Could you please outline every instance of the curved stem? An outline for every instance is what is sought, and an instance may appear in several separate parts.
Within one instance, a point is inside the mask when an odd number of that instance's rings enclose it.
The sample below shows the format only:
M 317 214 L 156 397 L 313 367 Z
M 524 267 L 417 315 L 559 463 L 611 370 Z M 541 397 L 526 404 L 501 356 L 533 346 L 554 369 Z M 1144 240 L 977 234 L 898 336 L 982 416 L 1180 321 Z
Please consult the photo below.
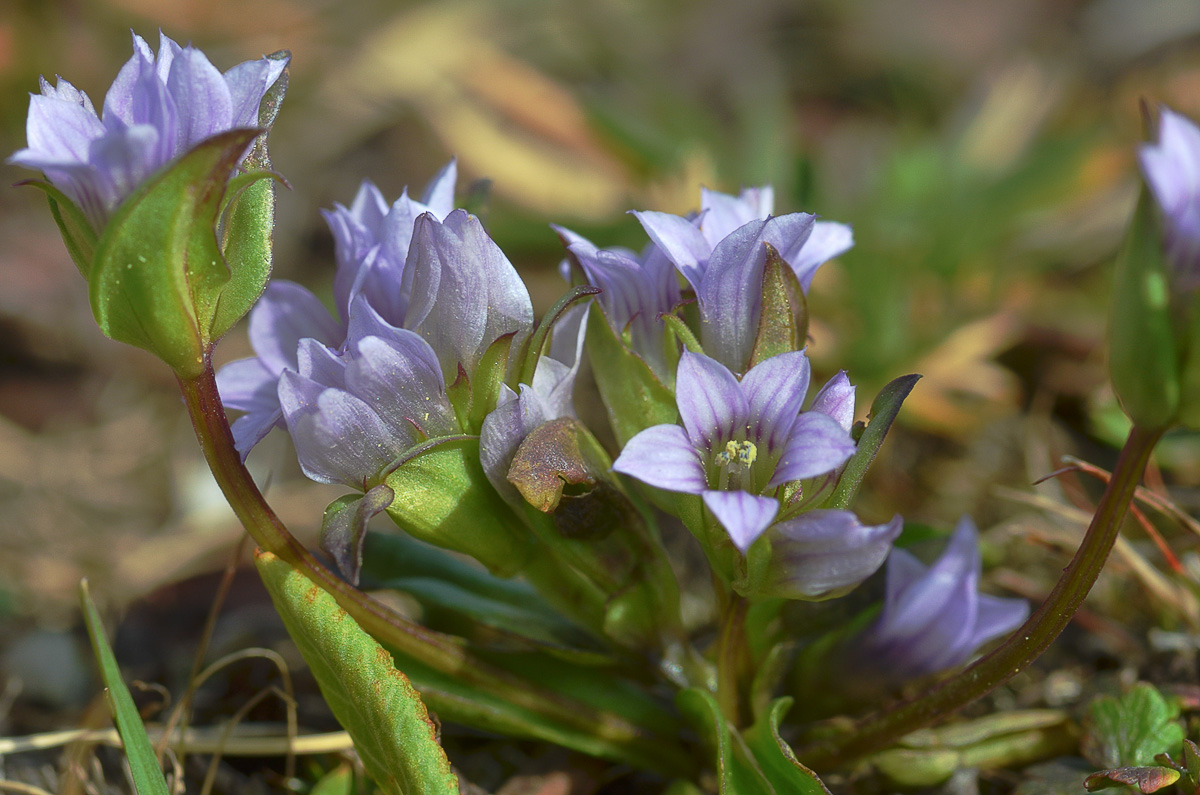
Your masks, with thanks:
M 383 643 L 420 662 L 531 712 L 581 733 L 604 740 L 613 752 L 651 769 L 687 770 L 686 759 L 673 742 L 651 737 L 639 727 L 614 713 L 596 709 L 475 658 L 458 638 L 427 629 L 348 584 L 317 559 L 291 534 L 267 503 L 238 454 L 218 391 L 210 359 L 206 357 L 204 370 L 198 377 L 177 379 L 205 459 L 231 507 L 251 537 L 263 549 L 286 561 L 331 595 L 362 628 Z
M 884 748 L 913 731 L 945 717 L 993 690 L 1035 661 L 1067 626 L 1096 580 L 1112 548 L 1150 456 L 1163 430 L 1149 431 L 1136 426 L 1131 431 L 1091 523 L 1076 554 L 1045 601 L 1003 644 L 965 669 L 921 695 L 859 720 L 851 729 L 833 738 L 796 749 L 797 757 L 812 768 L 829 769 Z

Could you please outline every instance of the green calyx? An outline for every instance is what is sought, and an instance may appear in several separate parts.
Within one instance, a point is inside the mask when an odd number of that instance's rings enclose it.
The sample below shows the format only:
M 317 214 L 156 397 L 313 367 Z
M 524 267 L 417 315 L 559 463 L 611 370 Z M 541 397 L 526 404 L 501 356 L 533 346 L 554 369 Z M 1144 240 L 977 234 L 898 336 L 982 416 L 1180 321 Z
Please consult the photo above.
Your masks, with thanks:
M 203 371 L 203 359 L 215 342 L 249 309 L 265 287 L 270 270 L 274 195 L 267 170 L 252 172 L 230 179 L 246 150 L 261 129 L 237 129 L 207 139 L 147 182 L 123 203 L 94 242 L 78 222 L 73 205 L 46 189 L 69 251 L 89 284 L 91 305 L 99 327 L 110 338 L 148 350 L 170 365 L 179 377 L 194 377 Z

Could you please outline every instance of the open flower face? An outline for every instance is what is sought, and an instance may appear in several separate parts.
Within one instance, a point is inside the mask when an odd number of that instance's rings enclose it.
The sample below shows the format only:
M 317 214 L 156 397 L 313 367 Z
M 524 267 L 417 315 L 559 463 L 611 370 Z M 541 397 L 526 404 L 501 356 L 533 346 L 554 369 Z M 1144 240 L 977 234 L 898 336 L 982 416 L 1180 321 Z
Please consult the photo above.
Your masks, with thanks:
M 612 467 L 657 488 L 700 495 L 708 508 L 743 553 L 769 527 L 779 513 L 779 502 L 773 493 L 781 484 L 825 474 L 844 464 L 856 448 L 847 431 L 835 419 L 820 411 L 800 412 L 810 380 L 810 364 L 802 351 L 769 358 L 751 369 L 740 381 L 721 363 L 702 355 L 688 352 L 682 355 L 677 373 L 676 394 L 682 425 L 656 425 L 632 437 Z
M 240 64 L 221 74 L 198 48 L 181 46 L 162 33 L 157 56 L 141 37 L 133 35 L 134 53 L 108 90 L 100 116 L 87 95 L 60 77 L 55 87 L 42 79 L 40 94 L 32 95 L 27 125 L 28 146 L 11 156 L 11 163 L 43 171 L 49 181 L 77 204 L 98 231 L 118 205 L 156 171 L 207 138 L 232 129 L 258 127 L 260 103 L 269 88 L 282 76 L 288 60 L 265 58 Z

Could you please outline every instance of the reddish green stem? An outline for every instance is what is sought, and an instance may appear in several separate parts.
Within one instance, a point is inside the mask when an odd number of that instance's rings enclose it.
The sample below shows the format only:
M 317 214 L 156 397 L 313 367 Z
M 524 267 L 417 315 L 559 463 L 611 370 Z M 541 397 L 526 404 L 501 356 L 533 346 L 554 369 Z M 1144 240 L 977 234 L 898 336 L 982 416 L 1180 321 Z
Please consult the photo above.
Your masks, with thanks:
M 1109 555 L 1149 459 L 1162 431 L 1148 431 L 1136 426 L 1131 431 L 1091 523 L 1076 554 L 1045 601 L 1002 645 L 970 666 L 921 695 L 859 720 L 851 729 L 833 738 L 796 749 L 797 757 L 817 770 L 834 768 L 891 745 L 910 732 L 938 721 L 995 689 L 1026 668 L 1044 652 L 1068 624 L 1094 584 Z

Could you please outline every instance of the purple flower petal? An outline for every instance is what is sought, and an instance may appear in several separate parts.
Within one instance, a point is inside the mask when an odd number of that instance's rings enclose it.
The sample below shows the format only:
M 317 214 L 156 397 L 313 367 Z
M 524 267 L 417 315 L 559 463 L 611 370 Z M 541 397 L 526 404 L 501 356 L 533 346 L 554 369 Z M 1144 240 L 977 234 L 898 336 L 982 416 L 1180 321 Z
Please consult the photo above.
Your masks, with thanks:
M 183 149 L 187 149 L 215 134 L 232 128 L 233 116 L 233 103 L 229 88 L 224 77 L 201 51 L 188 46 L 174 59 L 166 85 L 176 105 Z
M 812 510 L 776 524 L 770 534 L 772 554 L 770 569 L 772 580 L 768 588 L 772 593 L 789 598 L 813 600 L 831 598 L 845 593 L 874 573 L 889 555 L 892 543 L 903 529 L 903 522 L 899 515 L 886 524 L 871 526 L 862 524 L 852 512 L 838 510 Z
M 422 196 L 421 202 L 439 219 L 445 219 L 454 209 L 454 198 L 457 179 L 457 166 L 456 159 L 451 159 L 434 177 L 427 186 Z
M 778 512 L 779 505 L 776 499 L 753 495 L 742 490 L 725 491 L 705 490 L 702 496 L 705 505 L 727 532 L 734 544 L 744 554 L 758 537 L 770 526 Z
M 647 211 L 634 211 L 633 213 L 655 244 L 678 269 L 697 292 L 713 249 L 700 230 L 691 220 L 672 214 Z
M 826 414 L 835 420 L 848 434 L 852 430 L 855 416 L 855 387 L 850 383 L 846 371 L 842 370 L 827 382 L 820 390 L 814 398 L 809 410 Z
M 737 229 L 754 220 L 766 220 L 772 209 L 763 210 L 759 201 L 747 201 L 745 192 L 740 197 L 709 190 L 701 187 L 701 223 L 700 228 L 711 249 L 716 247 L 722 240 Z
M 676 399 L 683 425 L 691 442 L 696 448 L 713 451 L 715 445 L 732 439 L 737 432 L 745 429 L 749 420 L 749 405 L 741 386 L 729 370 L 718 362 L 704 355 L 685 352 L 680 359 L 676 377 Z
M 275 61 L 253 86 L 246 82 L 252 70 L 243 65 L 229 72 L 238 83 L 237 108 L 227 77 L 220 74 L 198 49 L 183 48 L 162 34 L 157 57 L 143 39 L 133 35 L 133 56 L 125 63 L 106 94 L 101 119 L 87 96 L 65 81 L 52 88 L 43 79 L 41 96 L 32 98 L 27 128 L 28 147 L 15 154 L 11 162 L 42 170 L 48 179 L 75 201 L 99 232 L 115 208 L 150 176 L 205 138 L 230 129 L 236 124 L 235 111 L 255 118 L 264 93 L 281 73 L 284 63 Z
M 312 338 L 331 346 L 340 345 L 344 336 L 344 331 L 317 298 L 305 288 L 295 283 L 283 280 L 272 280 L 251 312 L 249 319 L 249 336 L 252 346 L 267 368 L 278 375 L 285 369 L 297 369 L 297 348 L 301 339 Z
M 760 445 L 765 444 L 768 452 L 776 456 L 784 450 L 808 390 L 810 371 L 809 361 L 803 352 L 795 351 L 768 358 L 749 370 L 741 381 L 741 387 L 748 400 L 750 424 L 755 433 L 752 441 Z
M 658 425 L 643 430 L 629 440 L 612 466 L 613 470 L 635 478 L 651 486 L 671 491 L 698 494 L 706 490 L 708 486 L 701 456 L 684 430 L 676 425 Z
M 761 307 L 762 275 L 765 262 L 764 232 L 768 222 L 755 219 L 730 234 L 714 249 L 703 278 L 696 291 L 700 306 L 701 328 L 701 343 L 708 354 L 732 369 L 741 372 L 745 371 L 756 333 Z
M 416 428 L 426 437 L 451 434 L 456 426 L 455 414 L 445 394 L 445 386 L 436 356 L 426 342 L 413 332 L 399 330 L 388 338 L 370 337 L 357 341 L 353 356 L 346 368 L 346 384 L 348 390 L 368 403 L 390 429 L 398 447 L 408 447 L 419 441 Z
M 852 229 L 846 225 L 833 222 L 817 221 L 813 226 L 811 234 L 803 244 L 801 249 L 791 258 L 784 257 L 790 263 L 800 282 L 803 290 L 807 292 L 817 269 L 826 262 L 846 252 L 854 245 Z
M 274 427 L 284 427 L 283 418 L 277 394 L 278 374 L 270 372 L 257 357 L 235 361 L 223 366 L 216 376 L 218 390 L 225 409 L 247 412 L 231 424 L 236 448 L 244 461 L 250 450 Z
M 1139 158 L 1147 184 L 1162 212 L 1166 229 L 1166 251 L 1174 272 L 1177 285 L 1182 289 L 1191 290 L 1200 287 L 1200 164 L 1200 128 L 1190 119 L 1163 107 L 1159 127 L 1159 141 L 1155 144 L 1144 144 L 1139 151 Z
M 310 479 L 324 483 L 340 483 L 363 490 L 400 452 L 392 446 L 388 429 L 374 412 L 364 402 L 344 391 L 325 387 L 292 371 L 285 371 L 280 381 L 279 390 L 280 403 L 303 471 Z
M 931 674 L 962 664 L 982 644 L 1016 628 L 1028 616 L 1028 606 L 1023 600 L 1003 599 L 978 594 L 977 587 L 980 566 L 976 530 L 969 518 L 963 517 L 941 556 L 932 566 L 927 567 L 906 551 L 896 550 L 888 562 L 886 599 L 880 617 L 850 648 L 858 654 L 857 666 L 880 673 L 890 683 Z
M 411 295 L 405 326 L 423 335 L 437 353 L 448 380 L 454 378 L 461 363 L 470 373 L 486 348 L 503 335 L 516 332 L 515 346 L 521 344 L 520 336 L 529 332 L 533 321 L 532 306 L 524 284 L 509 261 L 487 234 L 478 219 L 459 209 L 440 222 L 430 213 L 418 218 L 404 274 L 403 289 Z
M 810 411 L 800 415 L 795 422 L 783 453 L 778 462 L 773 476 L 768 484 L 768 488 L 788 482 L 817 476 L 833 470 L 845 463 L 855 451 L 855 444 L 844 429 L 828 415 Z
M 259 118 L 260 106 L 266 93 L 282 75 L 288 65 L 288 59 L 264 58 L 254 61 L 247 61 L 237 65 L 225 72 L 223 76 L 228 88 L 231 99 L 231 120 L 230 124 L 232 128 L 259 126 Z

